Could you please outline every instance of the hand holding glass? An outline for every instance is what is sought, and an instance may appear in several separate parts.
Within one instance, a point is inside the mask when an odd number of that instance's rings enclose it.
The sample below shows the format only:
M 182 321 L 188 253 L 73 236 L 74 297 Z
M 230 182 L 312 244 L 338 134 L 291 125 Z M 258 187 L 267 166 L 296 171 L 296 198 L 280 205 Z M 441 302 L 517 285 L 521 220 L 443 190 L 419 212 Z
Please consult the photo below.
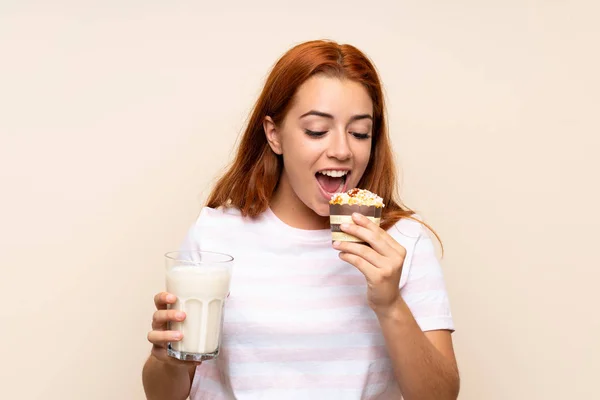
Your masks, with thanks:
M 177 296 L 177 301 L 169 308 L 176 310 L 186 312 L 186 320 L 179 322 L 171 321 L 169 329 L 182 332 L 183 340 L 169 343 L 167 349 L 168 355 L 177 359 L 187 361 L 202 361 L 218 357 L 221 340 L 224 302 L 229 292 L 233 262 L 233 257 L 226 254 L 200 251 L 182 251 L 166 253 L 166 280 L 167 292 Z

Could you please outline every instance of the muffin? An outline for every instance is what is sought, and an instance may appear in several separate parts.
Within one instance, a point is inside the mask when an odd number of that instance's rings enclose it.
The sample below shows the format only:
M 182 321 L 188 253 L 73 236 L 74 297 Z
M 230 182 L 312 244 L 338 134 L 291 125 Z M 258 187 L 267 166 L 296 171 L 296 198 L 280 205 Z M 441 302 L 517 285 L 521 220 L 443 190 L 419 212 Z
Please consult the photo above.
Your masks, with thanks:
M 380 224 L 382 212 L 384 206 L 382 198 L 375 194 L 367 190 L 355 188 L 343 193 L 337 193 L 333 195 L 330 201 L 330 222 L 332 234 L 332 241 L 343 241 L 361 243 L 365 243 L 364 241 L 354 236 L 348 234 L 341 231 L 340 226 L 343 223 L 354 223 L 351 216 L 354 212 L 359 213 L 365 216 L 378 225 Z

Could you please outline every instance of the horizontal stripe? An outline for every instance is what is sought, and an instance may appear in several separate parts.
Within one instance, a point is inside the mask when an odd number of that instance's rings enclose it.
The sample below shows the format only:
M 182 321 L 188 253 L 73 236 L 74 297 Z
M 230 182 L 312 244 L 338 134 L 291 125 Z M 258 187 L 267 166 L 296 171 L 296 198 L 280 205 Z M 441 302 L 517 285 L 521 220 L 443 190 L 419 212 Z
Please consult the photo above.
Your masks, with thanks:
M 330 224 L 337 224 L 348 223 L 355 224 L 351 215 L 330 215 Z M 380 225 L 381 218 L 377 218 L 368 216 L 370 217 L 365 217 L 378 225 Z
M 407 302 L 407 304 L 412 314 L 418 316 L 414 318 L 418 318 L 445 317 L 451 317 L 450 309 L 448 305 L 427 303 Z
M 241 348 L 237 348 L 230 353 L 227 347 L 223 345 L 222 352 L 223 357 L 232 363 L 255 362 L 259 355 L 261 362 L 286 362 L 284 363 L 303 361 L 333 361 L 372 360 L 386 358 L 388 353 L 385 346 L 359 347 L 347 347 L 323 349 L 310 348 L 282 349 L 262 349 L 258 353 L 252 347 L 245 350 Z
M 250 285 L 255 283 L 261 286 L 265 286 L 277 284 L 289 285 L 298 290 L 298 287 L 307 286 L 364 286 L 366 282 L 364 276 L 356 271 L 355 267 L 348 264 L 349 269 L 355 269 L 351 274 L 329 275 L 295 275 L 281 276 L 277 275 L 273 276 L 249 276 L 237 279 L 231 285 Z M 250 287 L 259 293 L 260 290 L 256 286 Z M 232 294 L 235 292 L 232 287 Z
M 267 299 L 280 299 L 299 300 L 308 297 L 314 299 L 320 299 L 324 301 L 338 297 L 349 296 L 355 294 L 365 294 L 367 290 L 366 279 L 361 276 L 364 282 L 362 284 L 351 286 L 306 286 L 299 290 L 290 291 L 288 286 L 280 285 L 258 286 L 259 290 L 256 289 L 257 286 L 251 287 L 244 285 L 234 288 L 232 297 Z
M 403 295 L 407 296 L 424 295 L 438 295 L 445 292 L 445 285 L 443 281 L 439 280 L 433 280 L 421 279 L 419 280 L 410 282 L 410 286 L 403 288 Z
M 412 258 L 411 265 L 416 269 L 423 269 L 425 273 L 427 273 L 429 278 L 433 278 L 436 277 L 438 272 L 442 272 L 439 269 L 439 262 L 436 256 L 432 254 L 420 253 L 414 253 Z M 433 274 L 435 275 L 428 275 Z
M 320 257 L 314 257 L 306 258 L 299 254 L 292 257 L 272 256 L 268 258 L 247 257 L 243 255 L 238 255 L 238 260 L 233 269 L 233 277 L 237 274 L 246 275 L 250 273 L 254 274 L 277 273 L 285 274 L 289 271 L 296 271 L 294 272 L 306 271 L 311 274 L 313 270 L 323 271 L 332 270 L 345 267 L 346 263 L 338 258 L 339 251 L 334 249 L 330 242 L 323 245 L 327 246 L 323 251 L 324 254 Z
M 389 371 L 383 371 L 366 375 L 364 374 L 341 375 L 331 374 L 327 375 L 289 374 L 278 372 L 274 372 L 272 376 L 257 376 L 231 377 L 231 383 L 238 391 L 253 390 L 266 390 L 274 388 L 278 389 L 327 388 L 334 388 L 339 389 L 363 387 L 365 382 L 375 384 L 387 382 L 391 380 L 391 375 Z
M 378 207 L 374 205 L 345 204 L 330 204 L 330 215 L 351 215 L 354 213 L 358 213 L 366 216 L 381 217 L 383 209 L 383 207 Z
M 271 325 L 260 324 L 250 321 L 246 318 L 240 318 L 236 321 L 231 321 L 226 312 L 224 326 L 224 334 L 233 336 L 242 335 L 250 331 L 255 335 L 271 335 L 275 333 L 282 335 L 288 334 L 307 335 L 338 334 L 348 333 L 348 325 L 351 324 L 351 332 L 356 333 L 376 333 L 381 331 L 378 321 L 374 316 L 370 319 L 356 319 L 352 320 L 353 315 L 348 315 L 346 323 L 341 323 L 331 318 L 331 313 L 326 314 L 328 318 L 323 318 L 321 322 L 315 318 L 304 321 L 296 321 L 276 320 L 270 319 Z M 277 330 L 274 332 L 273 324 L 275 324 Z
M 336 224 L 332 224 L 331 226 L 331 230 L 332 234 L 335 233 L 343 232 L 341 228 L 341 225 Z
M 295 349 L 302 348 L 306 349 L 325 348 L 356 347 L 365 347 L 385 345 L 385 340 L 381 332 L 365 333 L 360 332 L 351 334 L 305 334 L 301 335 L 297 334 L 276 334 L 278 333 L 257 335 L 251 331 L 246 331 L 245 336 L 234 336 L 227 334 L 224 338 L 224 343 L 230 351 L 236 351 L 237 348 L 248 348 L 249 345 L 258 351 L 261 349 Z
M 332 232 L 332 240 L 335 241 L 359 242 L 364 242 L 364 241 L 356 237 L 343 232 Z
M 229 307 L 241 309 L 252 308 L 257 308 L 275 310 L 287 309 L 289 311 L 297 310 L 332 309 L 344 308 L 358 306 L 368 306 L 366 294 L 366 284 L 364 293 L 335 297 L 327 299 L 315 299 L 308 297 L 300 299 L 291 299 L 283 297 L 277 298 L 243 297 L 233 297 L 228 300 Z
M 312 399 L 319 400 L 323 399 L 330 400 L 344 400 L 353 399 L 372 400 L 403 399 L 400 397 L 391 397 L 381 398 L 380 396 L 391 383 L 388 382 L 379 384 L 371 384 L 364 388 L 360 387 L 349 389 L 341 389 L 321 388 L 317 389 L 309 388 L 297 388 L 292 390 L 284 389 L 267 389 L 256 392 L 254 391 L 236 391 L 236 395 L 244 400 L 303 400 Z M 215 393 L 219 384 L 215 382 L 208 381 L 190 398 L 194 400 L 233 400 L 234 396 L 219 395 Z
M 273 268 L 270 270 L 262 270 L 252 273 L 249 271 L 240 271 L 236 274 L 232 275 L 232 279 L 231 284 L 245 284 L 248 282 L 255 282 L 260 283 L 260 281 L 285 282 L 294 283 L 289 280 L 295 279 L 306 280 L 325 280 L 336 279 L 336 277 L 347 275 L 362 276 L 362 273 L 351 264 L 344 262 L 344 264 L 335 266 L 319 265 L 299 268 L 294 266 L 288 266 L 284 271 Z
M 295 325 L 304 324 L 318 328 L 315 324 L 319 325 L 328 323 L 335 324 L 349 323 L 354 319 L 367 319 L 372 318 L 376 320 L 374 313 L 368 306 L 356 306 L 354 307 L 343 308 L 333 311 L 329 309 L 299 310 L 295 310 L 293 313 L 285 309 L 279 310 L 270 310 L 250 308 L 245 309 L 229 308 L 225 307 L 224 316 L 226 322 L 245 322 L 248 326 L 263 325 L 268 325 L 273 329 L 283 327 L 291 323 Z
M 282 265 L 281 267 L 259 268 L 254 268 L 246 270 L 235 270 L 232 276 L 232 284 L 239 282 L 244 283 L 248 280 L 256 281 L 266 279 L 287 279 L 299 277 L 302 279 L 329 278 L 332 276 L 347 275 L 356 275 L 357 269 L 350 264 L 342 261 L 341 263 L 332 265 L 316 263 L 309 265 Z M 339 252 L 337 252 L 336 257 L 339 261 Z
M 231 376 L 264 375 L 269 376 L 273 374 L 273 371 L 284 370 L 292 371 L 303 374 L 305 373 L 312 374 L 328 374 L 332 371 L 337 371 L 338 373 L 355 374 L 365 373 L 366 371 L 373 372 L 380 372 L 392 370 L 392 365 L 390 359 L 386 358 L 364 361 L 316 361 L 285 363 L 266 363 L 258 361 L 238 364 L 229 366 L 229 372 Z

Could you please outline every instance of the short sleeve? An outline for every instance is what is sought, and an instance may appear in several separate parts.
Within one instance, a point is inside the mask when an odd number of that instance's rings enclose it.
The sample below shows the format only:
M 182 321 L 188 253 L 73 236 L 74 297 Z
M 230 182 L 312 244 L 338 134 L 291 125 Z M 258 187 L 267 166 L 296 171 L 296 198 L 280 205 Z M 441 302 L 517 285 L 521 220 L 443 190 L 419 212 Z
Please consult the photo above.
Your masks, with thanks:
M 408 274 L 405 285 L 401 287 L 401 294 L 422 331 L 439 330 L 455 330 L 445 283 L 441 266 L 436 255 L 433 243 L 426 230 L 422 229 L 416 241 L 408 270 Z

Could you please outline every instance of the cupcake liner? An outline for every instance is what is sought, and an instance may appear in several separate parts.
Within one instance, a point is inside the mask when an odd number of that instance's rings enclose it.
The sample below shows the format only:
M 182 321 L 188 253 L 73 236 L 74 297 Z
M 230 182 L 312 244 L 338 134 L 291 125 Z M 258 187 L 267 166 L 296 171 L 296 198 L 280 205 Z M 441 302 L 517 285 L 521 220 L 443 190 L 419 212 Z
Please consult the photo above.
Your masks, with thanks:
M 379 226 L 380 224 L 382 212 L 382 207 L 358 205 L 354 204 L 330 204 L 330 222 L 332 234 L 332 241 L 342 241 L 360 243 L 367 243 L 362 240 L 354 236 L 348 234 L 341 231 L 340 226 L 343 223 L 348 223 L 355 224 L 351 217 L 353 213 L 358 213 L 364 215 Z

